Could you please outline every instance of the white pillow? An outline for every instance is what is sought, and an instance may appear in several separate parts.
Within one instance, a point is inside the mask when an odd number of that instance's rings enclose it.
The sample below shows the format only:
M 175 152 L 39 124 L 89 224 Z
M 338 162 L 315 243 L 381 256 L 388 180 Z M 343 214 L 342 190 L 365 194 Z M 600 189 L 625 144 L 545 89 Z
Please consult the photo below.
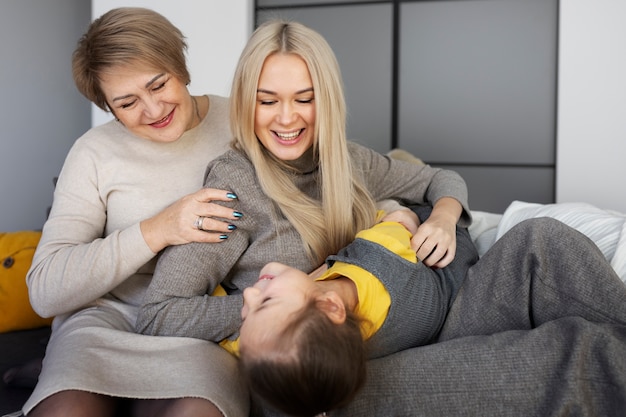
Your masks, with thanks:
M 626 283 L 626 214 L 602 209 L 586 203 L 568 203 L 542 204 L 514 201 L 505 211 L 499 224 L 496 235 L 496 240 L 517 223 L 529 218 L 544 217 L 550 217 L 555 218 L 587 235 L 600 249 L 622 280 Z
M 488 212 L 471 210 L 472 222 L 468 229 L 473 242 L 478 252 L 479 256 L 483 256 L 484 254 L 495 242 L 498 225 L 503 215 Z

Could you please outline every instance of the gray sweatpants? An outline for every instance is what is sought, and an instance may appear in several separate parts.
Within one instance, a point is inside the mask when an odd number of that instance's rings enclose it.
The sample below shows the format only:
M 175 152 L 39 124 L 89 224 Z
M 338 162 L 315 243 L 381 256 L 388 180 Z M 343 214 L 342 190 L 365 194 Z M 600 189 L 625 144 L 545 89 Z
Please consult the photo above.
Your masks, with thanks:
M 521 222 L 504 235 L 477 263 L 470 268 L 464 282 L 453 303 L 439 337 L 440 341 L 471 335 L 486 335 L 508 330 L 528 330 L 562 317 L 577 316 L 592 322 L 626 325 L 626 287 L 594 243 L 583 234 L 554 219 L 540 218 Z

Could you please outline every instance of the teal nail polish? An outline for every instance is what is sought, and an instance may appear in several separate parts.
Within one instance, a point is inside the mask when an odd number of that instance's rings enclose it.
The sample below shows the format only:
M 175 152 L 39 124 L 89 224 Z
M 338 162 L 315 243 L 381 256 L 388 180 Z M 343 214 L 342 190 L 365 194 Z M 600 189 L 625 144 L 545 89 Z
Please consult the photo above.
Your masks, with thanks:
M 228 226 L 228 230 L 236 230 L 237 228 L 237 226 L 232 224 L 229 224 Z
M 240 218 L 244 215 L 241 212 L 235 211 L 233 212 L 233 216 L 237 218 Z
M 228 237 L 228 235 L 220 235 L 219 239 L 222 240 L 226 240 Z
M 229 192 L 226 194 L 227 198 L 233 199 L 237 199 L 237 195 L 231 192 Z

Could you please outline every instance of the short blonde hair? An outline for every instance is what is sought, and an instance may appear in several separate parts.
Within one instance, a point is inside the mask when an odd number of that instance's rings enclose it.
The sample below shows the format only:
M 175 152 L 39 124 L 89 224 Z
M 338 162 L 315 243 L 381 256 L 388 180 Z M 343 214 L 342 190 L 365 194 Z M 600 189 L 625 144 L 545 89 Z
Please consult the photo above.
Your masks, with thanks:
M 187 43 L 181 31 L 162 15 L 150 9 L 133 7 L 123 7 L 110 10 L 92 22 L 87 30 L 79 40 L 72 57 L 72 71 L 75 84 L 78 90 L 88 99 L 105 111 L 110 111 L 100 84 L 102 74 L 112 67 L 122 65 L 133 65 L 158 70 L 162 70 L 173 75 L 187 85 L 190 81 L 190 75 L 186 63 Z

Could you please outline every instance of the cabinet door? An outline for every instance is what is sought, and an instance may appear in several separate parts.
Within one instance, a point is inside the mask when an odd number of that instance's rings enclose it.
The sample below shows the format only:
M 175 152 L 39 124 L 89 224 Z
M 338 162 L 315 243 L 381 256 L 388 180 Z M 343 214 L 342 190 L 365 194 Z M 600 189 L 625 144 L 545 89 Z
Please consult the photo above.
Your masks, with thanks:
M 557 37 L 557 0 L 528 1 L 510 0 L 470 0 L 464 1 L 401 2 L 399 52 L 399 147 L 415 152 L 430 163 L 511 164 L 553 166 L 555 161 L 555 140 Z
M 258 24 L 269 19 L 279 17 L 298 21 L 320 32 L 330 44 L 337 57 L 343 76 L 348 113 L 347 124 L 348 138 L 381 152 L 385 152 L 391 149 L 392 51 L 392 4 L 356 4 L 354 5 L 308 7 L 296 8 L 258 9 L 256 15 Z
M 380 0 L 308 0 L 305 2 L 301 0 L 257 0 L 256 4 L 258 8 L 270 7 L 283 6 L 299 6 L 305 3 L 308 5 L 316 4 L 317 5 L 323 4 L 352 3 L 380 2 Z M 393 0 L 386 0 L 390 2 Z

